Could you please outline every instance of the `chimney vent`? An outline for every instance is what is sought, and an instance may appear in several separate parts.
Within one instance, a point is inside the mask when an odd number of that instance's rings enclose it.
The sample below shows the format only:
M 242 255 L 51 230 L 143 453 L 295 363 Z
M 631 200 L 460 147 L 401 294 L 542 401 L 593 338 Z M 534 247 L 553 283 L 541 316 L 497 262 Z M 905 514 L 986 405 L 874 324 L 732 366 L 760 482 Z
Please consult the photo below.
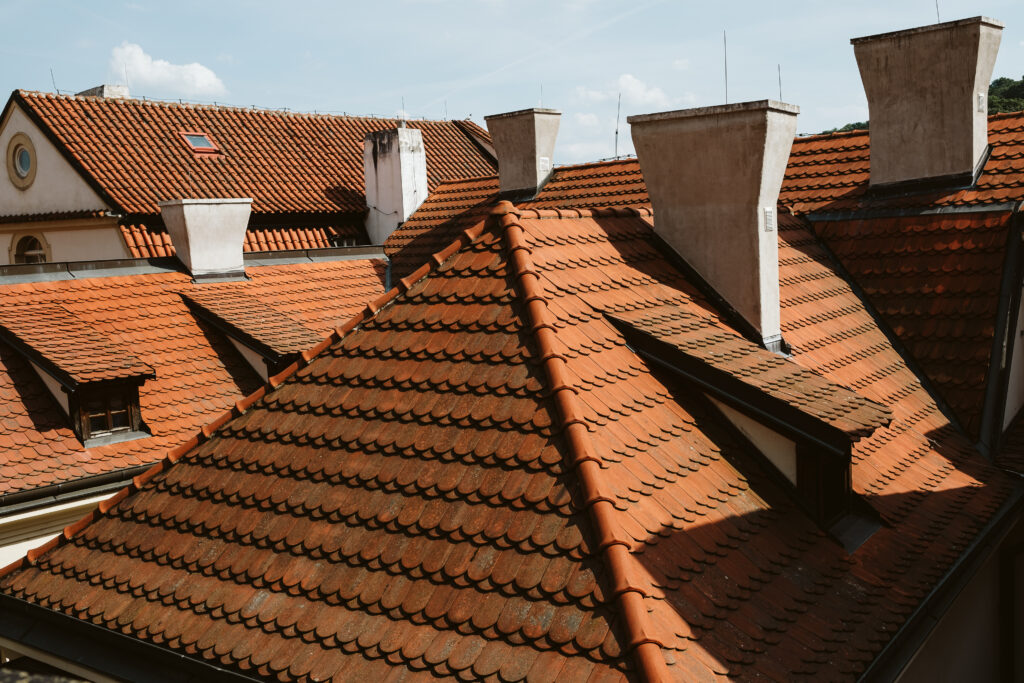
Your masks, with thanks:
M 382 244 L 398 225 L 408 219 L 426 198 L 428 190 L 425 149 L 420 129 L 407 128 L 402 121 L 398 128 L 369 132 L 364 139 L 364 158 L 365 192 L 368 214 L 366 224 L 368 235 L 373 244 Z
M 252 198 L 219 198 L 215 199 L 177 199 L 158 203 L 162 217 L 178 257 L 189 270 L 196 281 L 214 279 L 244 279 L 243 246 L 251 209 Z
M 122 99 L 127 99 L 130 97 L 128 85 L 116 85 L 106 84 L 98 86 L 76 93 L 77 96 L 83 96 L 107 98 Z
M 782 348 L 780 317 L 776 205 L 795 132 L 798 107 L 776 101 L 767 100 L 628 117 L 635 148 L 654 211 L 655 230 L 692 268 L 759 333 L 766 348 L 777 351 Z
M 531 197 L 536 195 L 551 175 L 553 168 L 553 155 L 561 113 L 552 109 L 533 108 L 484 117 L 492 139 L 498 163 L 500 191 L 504 193 L 517 193 Z
M 875 186 L 923 180 L 970 184 L 983 160 L 988 146 L 987 93 L 1001 37 L 1003 23 L 984 17 L 976 17 L 851 40 L 869 105 L 870 129 L 870 185 Z

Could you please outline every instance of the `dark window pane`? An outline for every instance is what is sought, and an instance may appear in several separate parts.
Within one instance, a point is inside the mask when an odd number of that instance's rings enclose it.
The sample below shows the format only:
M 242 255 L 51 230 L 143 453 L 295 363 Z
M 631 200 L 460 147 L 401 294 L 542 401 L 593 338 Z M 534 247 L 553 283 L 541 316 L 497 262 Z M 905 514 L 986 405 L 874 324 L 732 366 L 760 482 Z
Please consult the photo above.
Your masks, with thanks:
M 128 410 L 122 410 L 116 411 L 112 410 L 110 415 L 111 417 L 111 429 L 114 430 L 127 429 L 129 425 L 128 414 Z
M 207 136 L 199 134 L 186 134 L 185 136 L 190 145 L 194 148 L 201 149 L 208 149 L 214 147 Z

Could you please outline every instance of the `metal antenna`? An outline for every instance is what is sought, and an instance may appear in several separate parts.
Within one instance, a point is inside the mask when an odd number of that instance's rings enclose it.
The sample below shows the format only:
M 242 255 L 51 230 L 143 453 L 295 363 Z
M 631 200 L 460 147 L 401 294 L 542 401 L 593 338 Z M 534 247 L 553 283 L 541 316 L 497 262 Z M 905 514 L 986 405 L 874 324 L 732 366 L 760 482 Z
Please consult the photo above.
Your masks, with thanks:
M 127 70 L 126 63 L 123 63 L 123 68 L 125 80 L 125 85 L 130 91 L 130 83 L 129 83 Z
M 728 104 L 728 75 L 727 52 L 727 40 L 726 31 L 723 29 L 723 51 L 724 71 L 725 93 L 725 103 Z
M 781 68 L 781 64 L 778 64 L 778 74 L 779 94 L 779 98 L 780 102 L 783 101 L 782 92 L 782 87 Z
M 404 96 L 402 96 L 401 99 L 401 118 L 405 119 L 407 115 L 405 109 Z
M 540 84 L 540 92 L 539 107 L 543 107 L 543 84 Z
M 54 90 L 56 94 L 60 94 L 60 90 L 56 87 L 54 75 L 52 67 L 50 69 L 51 80 Z
M 618 96 L 617 113 L 616 118 L 615 133 L 614 156 L 618 158 L 618 149 L 619 127 L 621 107 L 621 92 L 619 92 Z
M 939 12 L 939 0 L 935 0 L 936 11 L 937 23 L 941 23 L 941 20 Z

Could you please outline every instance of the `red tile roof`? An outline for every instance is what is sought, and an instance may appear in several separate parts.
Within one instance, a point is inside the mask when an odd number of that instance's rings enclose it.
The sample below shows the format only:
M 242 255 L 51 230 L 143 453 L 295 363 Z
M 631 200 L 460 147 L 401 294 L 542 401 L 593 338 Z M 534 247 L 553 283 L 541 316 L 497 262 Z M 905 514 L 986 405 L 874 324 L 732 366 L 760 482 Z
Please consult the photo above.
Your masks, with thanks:
M 785 218 L 780 226 L 784 332 L 795 342 L 794 362 L 889 408 L 894 420 L 855 444 L 853 488 L 886 523 L 852 555 L 820 531 L 723 425 L 699 393 L 652 369 L 627 346 L 607 315 L 671 305 L 710 322 L 718 317 L 660 254 L 644 219 L 635 212 L 512 212 L 506 203 L 421 269 L 277 378 L 59 538 L 7 570 L 0 587 L 5 593 L 222 666 L 284 681 L 310 678 L 365 679 L 407 675 L 549 680 L 623 677 L 633 671 L 680 680 L 743 678 L 850 680 L 863 671 L 981 530 L 1011 489 L 1007 481 L 956 433 L 804 226 Z
M 0 490 L 1 496 L 158 461 L 166 452 L 258 386 L 259 379 L 220 333 L 197 321 L 180 296 L 184 293 L 242 292 L 282 315 L 286 315 L 322 336 L 365 304 L 365 300 L 382 290 L 383 264 L 378 261 L 326 261 L 314 263 L 248 267 L 248 282 L 194 285 L 187 274 L 174 272 L 30 283 L 0 286 L 0 312 L 31 308 L 39 313 L 37 343 L 46 343 L 45 334 L 56 343 L 45 347 L 56 354 L 68 354 L 67 342 L 79 337 L 85 327 L 104 337 L 106 349 L 137 358 L 156 375 L 140 387 L 141 413 L 152 437 L 84 449 L 70 428 L 66 417 L 22 356 L 7 345 L 0 344 Z M 108 367 L 115 359 L 105 356 L 98 367 Z M 252 328 L 260 334 L 258 322 Z M 82 362 L 69 356 L 68 362 Z
M 365 210 L 362 143 L 367 132 L 396 127 L 400 121 L 393 119 L 288 113 L 266 110 L 127 99 L 57 95 L 19 90 L 14 92 L 11 100 L 22 106 L 115 209 L 126 214 L 158 214 L 157 202 L 180 197 L 253 197 L 253 213 L 361 212 Z M 470 129 L 487 141 L 487 133 L 470 122 L 418 121 L 408 123 L 422 130 L 427 157 L 428 182 L 431 189 L 444 179 L 493 174 L 496 165 L 466 130 Z M 209 133 L 221 153 L 195 156 L 178 133 L 188 130 Z
M 877 218 L 815 223 L 816 232 L 843 265 L 961 421 L 969 433 L 978 436 L 1002 281 L 1002 274 L 1012 214 L 1005 212 L 941 215 L 937 214 L 890 218 Z
M 278 226 L 248 226 L 243 245 L 243 252 L 264 252 L 328 248 L 348 244 L 364 244 L 369 242 L 360 220 L 353 222 L 337 216 L 324 218 L 322 224 L 293 225 L 283 222 Z M 127 248 L 132 258 L 148 258 L 173 256 L 175 252 L 173 244 L 161 221 L 149 219 L 120 225 L 120 229 Z
M 58 302 L 18 305 L 14 302 L 6 301 L 0 311 L 0 338 L 21 349 L 46 370 L 74 385 L 113 380 L 153 378 L 153 368 L 136 357 L 130 347 L 122 346 L 107 336 L 104 331 L 83 318 L 80 312 L 73 313 Z
M 457 233 L 485 215 L 497 199 L 499 189 L 497 176 L 452 181 L 439 184 L 419 209 L 386 240 L 385 251 L 392 260 L 395 278 L 403 277 L 414 270 L 433 254 L 448 245 Z M 535 199 L 518 203 L 519 207 L 535 209 L 558 208 L 649 207 L 650 203 L 637 159 L 627 159 L 556 168 Z
M 233 286 L 222 286 L 215 289 L 196 288 L 182 294 L 185 299 L 209 318 L 247 338 L 251 339 L 279 355 L 297 354 L 317 344 L 324 337 L 323 330 L 317 331 L 306 327 L 287 313 L 287 309 L 273 307 L 264 302 L 259 293 L 250 293 L 244 283 Z
M 858 209 L 864 206 L 870 173 L 868 130 L 797 138 L 794 142 L 785 179 L 782 186 L 779 203 L 798 213 L 821 212 L 840 212 Z M 990 115 L 989 122 L 989 140 L 991 152 L 975 187 L 961 190 L 927 192 L 895 198 L 882 202 L 875 198 L 871 200 L 872 206 L 909 207 L 996 204 L 1021 200 L 1024 195 L 1024 112 Z

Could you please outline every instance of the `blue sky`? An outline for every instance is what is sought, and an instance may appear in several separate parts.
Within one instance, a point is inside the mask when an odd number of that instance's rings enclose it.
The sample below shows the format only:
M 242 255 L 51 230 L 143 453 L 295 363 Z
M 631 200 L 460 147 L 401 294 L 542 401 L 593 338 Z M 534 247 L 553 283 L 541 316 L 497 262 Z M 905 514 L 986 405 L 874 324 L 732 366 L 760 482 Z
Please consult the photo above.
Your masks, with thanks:
M 543 104 L 564 112 L 556 155 L 558 164 L 589 161 L 613 155 L 617 94 L 623 93 L 619 154 L 632 152 L 626 115 L 725 102 L 722 31 L 728 34 L 729 102 L 779 97 L 778 67 L 782 69 L 782 99 L 800 106 L 799 132 L 809 133 L 867 118 L 867 109 L 849 38 L 935 22 L 935 0 L 864 0 L 844 3 L 808 0 L 698 2 L 689 0 L 377 0 L 373 2 L 196 2 L 189 0 L 170 2 L 36 2 L 0 0 L 0 17 L 9 38 L 0 48 L 0 89 L 54 90 L 50 75 L 62 91 L 74 92 L 105 82 L 124 83 L 126 71 L 133 96 L 391 117 L 403 108 L 411 118 L 471 118 L 483 124 L 483 115 Z M 994 76 L 1024 76 L 1024 3 L 1019 0 L 938 0 L 942 21 L 984 14 L 1007 23 Z

